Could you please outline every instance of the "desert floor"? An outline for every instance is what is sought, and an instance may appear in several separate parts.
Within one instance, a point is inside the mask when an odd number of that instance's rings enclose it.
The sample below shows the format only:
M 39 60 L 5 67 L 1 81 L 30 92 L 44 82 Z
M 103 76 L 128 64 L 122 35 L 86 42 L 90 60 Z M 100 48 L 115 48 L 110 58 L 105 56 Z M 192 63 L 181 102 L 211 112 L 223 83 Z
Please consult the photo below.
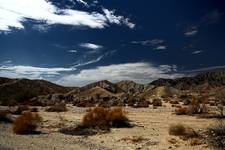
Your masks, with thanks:
M 169 135 L 168 132 L 169 125 L 175 123 L 181 123 L 190 126 L 196 130 L 200 130 L 204 129 L 216 120 L 210 119 L 200 119 L 193 116 L 179 116 L 172 114 L 175 109 L 169 106 L 164 107 L 160 107 L 156 109 L 150 108 L 123 108 L 128 112 L 127 116 L 135 126 L 132 128 L 114 128 L 108 133 L 103 133 L 91 136 L 84 136 L 66 135 L 58 132 L 58 129 L 63 126 L 70 126 L 79 123 L 86 111 L 86 108 L 80 108 L 69 105 L 67 112 L 56 113 L 54 112 L 45 112 L 43 108 L 39 107 L 39 113 L 43 118 L 42 126 L 37 130 L 42 132 L 38 134 L 26 135 L 17 135 L 12 132 L 11 124 L 0 124 L 0 150 L 16 149 L 20 150 L 31 149 L 35 149 L 45 150 L 52 149 L 56 150 L 60 149 L 71 150 L 69 149 L 78 150 L 93 149 L 106 150 L 110 149 L 121 150 L 133 150 L 137 149 L 164 150 L 170 149 L 185 150 L 199 150 L 203 149 L 206 150 L 211 148 L 204 144 L 194 146 L 190 146 L 190 140 L 184 141 L 178 137 Z M 143 141 L 135 143 L 128 139 L 136 136 L 144 138 Z M 167 141 L 173 138 L 177 141 L 173 144 Z

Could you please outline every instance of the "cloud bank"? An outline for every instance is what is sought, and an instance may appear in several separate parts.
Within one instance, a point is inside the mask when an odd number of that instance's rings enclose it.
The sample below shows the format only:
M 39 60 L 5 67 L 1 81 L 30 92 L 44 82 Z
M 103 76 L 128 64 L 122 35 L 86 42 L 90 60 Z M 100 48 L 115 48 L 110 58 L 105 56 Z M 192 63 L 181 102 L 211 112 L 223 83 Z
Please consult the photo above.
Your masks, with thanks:
M 122 80 L 132 80 L 139 83 L 148 83 L 152 81 L 153 80 L 160 78 L 174 78 L 182 76 L 181 74 L 173 73 L 177 71 L 177 66 L 175 65 L 164 65 L 156 66 L 152 64 L 148 63 L 140 62 L 135 63 L 116 64 L 105 66 L 100 66 L 96 68 L 92 69 L 86 69 L 82 70 L 77 74 L 66 75 L 57 81 L 56 83 L 63 85 L 70 86 L 80 86 L 93 82 L 106 79 L 111 81 L 114 82 Z

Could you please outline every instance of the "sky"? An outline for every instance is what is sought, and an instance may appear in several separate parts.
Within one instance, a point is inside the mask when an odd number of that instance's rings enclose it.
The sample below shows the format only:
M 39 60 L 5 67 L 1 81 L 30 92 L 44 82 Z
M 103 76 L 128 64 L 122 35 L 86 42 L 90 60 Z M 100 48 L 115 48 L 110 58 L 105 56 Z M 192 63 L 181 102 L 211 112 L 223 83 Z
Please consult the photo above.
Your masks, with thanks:
M 108 80 L 114 82 L 125 80 L 132 80 L 139 83 L 148 83 L 159 78 L 175 78 L 184 76 L 190 73 L 219 68 L 225 68 L 225 0 L 219 0 L 143 0 L 141 1 L 131 0 L 28 0 L 0 0 L 0 77 L 18 78 L 41 79 L 47 80 L 65 86 L 82 86 L 89 83 L 101 80 Z

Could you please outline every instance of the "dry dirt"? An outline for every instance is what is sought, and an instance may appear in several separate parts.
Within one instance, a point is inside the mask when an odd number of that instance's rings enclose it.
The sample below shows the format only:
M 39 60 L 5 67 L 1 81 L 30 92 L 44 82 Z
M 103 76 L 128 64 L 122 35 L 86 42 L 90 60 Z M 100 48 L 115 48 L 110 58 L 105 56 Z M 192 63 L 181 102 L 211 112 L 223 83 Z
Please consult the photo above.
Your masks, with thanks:
M 168 105 L 166 106 L 155 109 L 151 108 L 124 108 L 128 113 L 128 117 L 135 126 L 132 128 L 120 128 L 112 129 L 109 133 L 93 135 L 94 136 L 80 136 L 66 135 L 58 132 L 58 129 L 62 126 L 68 126 L 79 123 L 82 117 L 86 113 L 86 108 L 81 108 L 70 106 L 68 106 L 69 111 L 57 113 L 53 112 L 45 112 L 43 108 L 39 107 L 39 113 L 43 118 L 42 126 L 38 130 L 40 133 L 29 135 L 17 135 L 13 133 L 10 124 L 0 124 L 0 150 L 16 149 L 21 150 L 29 149 L 46 150 L 50 149 L 59 150 L 83 150 L 90 149 L 106 150 L 110 149 L 121 150 L 133 150 L 137 149 L 154 150 L 166 150 L 170 149 L 185 150 L 206 150 L 211 148 L 204 144 L 193 146 L 190 145 L 190 140 L 184 141 L 178 137 L 169 135 L 168 132 L 169 125 L 175 123 L 181 123 L 189 126 L 197 130 L 201 130 L 212 124 L 216 121 L 212 119 L 200 119 L 193 116 L 178 116 L 171 113 L 175 110 Z M 144 139 L 136 143 L 132 140 L 135 137 L 140 137 Z

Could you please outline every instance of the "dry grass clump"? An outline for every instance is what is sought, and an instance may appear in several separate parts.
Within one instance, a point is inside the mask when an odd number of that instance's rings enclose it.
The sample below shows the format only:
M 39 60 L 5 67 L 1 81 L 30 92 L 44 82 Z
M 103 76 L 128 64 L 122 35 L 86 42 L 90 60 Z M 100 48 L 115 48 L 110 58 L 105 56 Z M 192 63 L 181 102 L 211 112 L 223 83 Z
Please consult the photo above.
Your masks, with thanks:
M 154 99 L 152 102 L 153 106 L 162 106 L 162 102 L 161 99 Z
M 170 125 L 169 130 L 169 134 L 172 135 L 179 136 L 184 140 L 192 138 L 196 138 L 199 137 L 199 134 L 191 128 L 183 125 L 184 124 L 172 124 L 174 125 Z
M 218 122 L 218 123 L 208 128 L 206 133 L 207 137 L 207 140 L 210 146 L 214 147 L 215 149 L 219 149 L 224 150 L 225 148 L 225 123 L 224 123 L 221 121 Z
M 13 123 L 13 132 L 17 134 L 27 134 L 31 133 L 38 127 L 42 120 L 42 118 L 36 113 L 26 112 L 21 115 L 22 116 L 17 117 Z
M 67 108 L 65 103 L 61 103 L 53 105 L 46 109 L 46 111 L 51 112 L 63 112 L 67 111 Z
M 5 110 L 7 111 L 0 111 L 0 122 L 10 123 L 14 122 L 13 121 L 11 114 L 10 115 L 9 111 Z
M 106 129 L 108 129 L 111 127 L 128 127 L 130 126 L 128 118 L 126 117 L 126 113 L 120 108 L 112 108 L 112 109 L 100 107 L 95 107 L 97 108 L 92 109 L 91 108 L 89 112 L 87 112 L 83 118 L 82 123 L 82 125 L 88 128 Z
M 184 125 L 182 124 L 172 124 L 174 125 L 170 125 L 169 130 L 169 134 L 172 135 L 180 136 L 181 135 L 185 135 L 185 131 L 186 129 Z

